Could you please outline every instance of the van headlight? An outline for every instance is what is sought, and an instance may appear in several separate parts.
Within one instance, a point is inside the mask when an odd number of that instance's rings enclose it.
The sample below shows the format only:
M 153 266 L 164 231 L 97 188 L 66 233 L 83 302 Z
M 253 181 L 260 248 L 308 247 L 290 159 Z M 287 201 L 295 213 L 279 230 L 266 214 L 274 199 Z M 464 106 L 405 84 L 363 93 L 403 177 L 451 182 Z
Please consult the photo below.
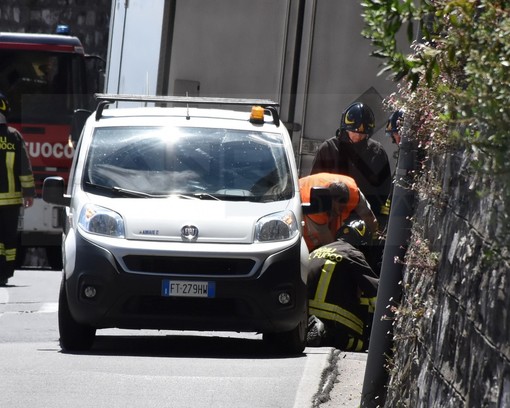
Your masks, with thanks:
M 297 220 L 293 212 L 288 210 L 286 211 L 280 212 L 268 215 L 258 220 L 255 226 L 255 241 L 262 242 L 287 240 L 296 236 L 299 232 Z
M 87 204 L 82 209 L 79 218 L 78 225 L 84 230 L 89 233 L 120 238 L 125 238 L 124 222 L 122 217 L 118 213 L 103 207 L 91 204 Z

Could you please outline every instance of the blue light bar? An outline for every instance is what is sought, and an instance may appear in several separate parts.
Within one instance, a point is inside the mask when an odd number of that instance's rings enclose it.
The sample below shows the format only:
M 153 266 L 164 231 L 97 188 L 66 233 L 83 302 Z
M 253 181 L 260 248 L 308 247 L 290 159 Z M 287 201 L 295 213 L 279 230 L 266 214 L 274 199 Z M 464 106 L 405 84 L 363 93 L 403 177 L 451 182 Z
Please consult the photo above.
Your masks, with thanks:
M 70 33 L 70 30 L 68 25 L 60 24 L 56 26 L 56 34 L 67 35 L 71 34 Z

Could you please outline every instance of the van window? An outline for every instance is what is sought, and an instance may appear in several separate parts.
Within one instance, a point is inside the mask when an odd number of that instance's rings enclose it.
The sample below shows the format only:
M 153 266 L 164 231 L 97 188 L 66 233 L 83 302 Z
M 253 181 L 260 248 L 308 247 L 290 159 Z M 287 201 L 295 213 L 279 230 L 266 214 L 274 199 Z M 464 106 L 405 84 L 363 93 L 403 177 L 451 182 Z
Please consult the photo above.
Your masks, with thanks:
M 154 195 L 167 196 L 171 194 L 178 194 L 202 196 L 209 195 L 215 198 L 233 200 L 268 201 L 291 199 L 293 193 L 291 174 L 281 135 L 276 133 L 210 128 L 172 127 L 113 127 L 96 129 L 89 150 L 84 175 L 85 189 L 92 189 L 95 194 L 108 194 L 109 189 L 115 188 L 129 190 Z

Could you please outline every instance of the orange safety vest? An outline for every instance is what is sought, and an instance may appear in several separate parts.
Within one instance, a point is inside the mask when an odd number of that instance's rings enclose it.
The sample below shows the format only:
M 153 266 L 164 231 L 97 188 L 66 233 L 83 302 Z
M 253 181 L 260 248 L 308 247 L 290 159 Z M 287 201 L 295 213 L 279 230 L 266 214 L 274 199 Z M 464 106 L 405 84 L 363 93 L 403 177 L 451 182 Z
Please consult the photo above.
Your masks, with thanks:
M 303 203 L 310 203 L 310 191 L 312 187 L 328 187 L 333 183 L 344 183 L 349 188 L 349 199 L 341 215 L 330 223 L 330 219 L 329 214 L 325 212 L 316 214 L 310 214 L 305 216 L 304 235 L 305 242 L 310 250 L 311 250 L 330 242 L 321 242 L 319 235 L 312 226 L 308 225 L 310 220 L 319 225 L 325 225 L 329 223 L 329 229 L 334 238 L 336 233 L 359 203 L 360 196 L 358 187 L 354 179 L 348 176 L 344 175 L 328 173 L 318 173 L 299 179 L 299 183 L 301 199 Z

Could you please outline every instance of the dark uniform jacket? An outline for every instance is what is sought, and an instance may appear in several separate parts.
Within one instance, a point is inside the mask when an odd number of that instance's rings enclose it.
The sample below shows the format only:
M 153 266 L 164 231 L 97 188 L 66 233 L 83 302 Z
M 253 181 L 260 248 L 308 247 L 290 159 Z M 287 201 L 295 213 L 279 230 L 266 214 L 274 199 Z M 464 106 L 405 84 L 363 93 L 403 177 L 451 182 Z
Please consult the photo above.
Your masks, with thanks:
M 19 132 L 13 128 L 8 127 L 4 124 L 0 124 L 0 205 L 21 205 L 23 202 L 23 197 L 31 197 L 35 196 L 35 185 L 31 167 L 24 140 Z
M 341 239 L 312 251 L 309 257 L 310 263 L 309 288 L 309 314 L 317 317 L 326 325 L 327 341 L 328 345 L 344 350 L 360 351 L 367 348 L 370 333 L 370 329 L 377 295 L 378 279 L 360 251 L 350 244 Z
M 371 208 L 377 218 L 381 223 L 381 209 L 384 205 L 389 195 L 392 182 L 392 177 L 387 153 L 379 142 L 372 139 L 368 139 L 357 143 L 353 143 L 346 141 L 338 137 L 333 137 L 322 143 L 317 152 L 314 160 L 310 174 L 314 174 L 324 172 L 348 175 L 353 178 L 371 206 Z

